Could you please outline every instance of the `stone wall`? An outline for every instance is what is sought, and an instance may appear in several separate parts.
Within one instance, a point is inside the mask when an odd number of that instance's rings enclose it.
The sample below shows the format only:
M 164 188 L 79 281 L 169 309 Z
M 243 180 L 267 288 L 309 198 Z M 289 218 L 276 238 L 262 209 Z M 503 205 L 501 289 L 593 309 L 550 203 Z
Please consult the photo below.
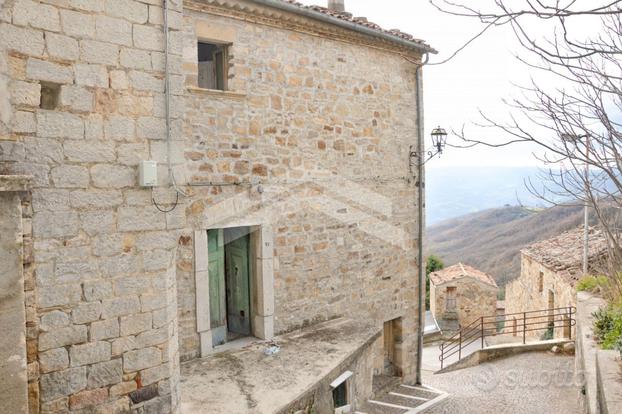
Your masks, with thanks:
M 199 356 L 194 280 L 193 231 L 247 221 L 274 228 L 274 328 L 277 333 L 340 315 L 367 319 L 381 327 L 384 321 L 403 317 L 404 376 L 413 379 L 416 359 L 416 285 L 415 240 L 416 187 L 409 169 L 409 146 L 416 144 L 415 66 L 400 55 L 419 60 L 418 54 L 326 26 L 281 20 L 263 12 L 199 3 L 170 2 L 171 159 L 176 180 L 185 192 L 178 202 L 168 174 L 164 90 L 164 46 L 162 2 L 152 0 L 58 1 L 11 0 L 0 9 L 0 87 L 4 69 L 9 75 L 10 117 L 1 112 L 0 173 L 32 174 L 32 248 L 25 263 L 27 343 L 32 412 L 89 411 L 96 406 L 104 412 L 169 412 L 177 410 L 180 351 L 184 359 Z M 231 37 L 231 91 L 223 93 L 194 89 L 197 21 L 203 21 L 201 30 Z M 152 191 L 137 187 L 137 163 L 148 158 L 158 161 L 159 186 Z M 160 212 L 153 204 L 153 199 L 170 212 Z M 6 65 L 2 65 L 2 50 L 7 50 Z
M 447 282 L 437 286 L 432 283 L 430 285 L 430 309 L 437 320 L 450 319 L 457 319 L 461 326 L 466 326 L 475 320 L 483 316 L 489 316 L 496 315 L 497 291 L 496 287 L 479 281 L 469 277 L 465 277 Z M 447 287 L 456 287 L 456 308 L 454 312 L 448 312 L 446 307 L 447 303 Z
M 548 309 L 549 292 L 552 291 L 554 295 L 554 308 L 576 306 L 576 291 L 566 280 L 553 271 L 523 254 L 521 258 L 521 274 L 519 278 L 509 283 L 506 287 L 506 315 L 533 310 L 539 310 Z M 529 337 L 540 337 L 546 332 L 542 331 L 530 331 L 525 334 Z M 557 327 L 554 334 L 557 339 L 565 336 L 563 327 Z M 543 288 L 541 292 L 539 286 L 540 271 L 543 275 Z M 512 330 L 512 321 L 507 321 L 506 326 L 506 332 Z M 517 328 L 519 332 L 522 328 L 520 317 L 517 317 Z
M 9 135 L 11 124 L 11 118 L 12 114 L 8 90 L 9 78 L 9 68 L 7 52 L 7 48 L 4 42 L 0 41 L 0 138 L 5 141 Z M 0 160 L 2 160 L 4 151 L 4 147 L 0 145 Z M 3 10 L 4 6 L 5 0 L 0 0 L 0 10 Z
M 600 308 L 607 307 L 607 302 L 602 298 L 587 292 L 578 292 L 577 297 L 577 311 L 575 368 L 576 376 L 582 389 L 580 394 L 581 412 L 587 414 L 606 414 L 622 412 L 622 402 L 619 397 L 622 393 L 622 384 L 620 380 L 622 373 L 621 359 L 619 352 L 612 350 L 602 350 L 595 340 L 594 331 L 594 313 Z
M 43 1 L 17 0 L 5 2 L 0 14 L 0 45 L 8 51 L 9 89 L 12 108 L 12 132 L 0 142 L 0 170 L 6 173 L 33 175 L 32 202 L 33 264 L 26 264 L 34 279 L 26 298 L 28 307 L 28 348 L 32 412 L 79 411 L 98 405 L 105 413 L 140 409 L 170 412 L 177 404 L 178 365 L 176 319 L 175 250 L 179 236 L 175 230 L 185 225 L 152 208 L 149 191 L 136 188 L 136 163 L 161 147 L 164 111 L 162 2 L 123 0 L 91 1 Z M 181 2 L 172 3 L 172 61 L 180 62 L 181 44 L 178 33 L 181 16 Z M 42 93 L 49 104 L 41 107 Z
M 274 229 L 274 333 L 283 333 L 298 327 L 339 316 L 369 319 L 381 327 L 383 322 L 403 316 L 408 376 L 414 372 L 416 277 L 414 238 L 416 208 L 414 183 L 408 179 L 408 147 L 416 143 L 414 66 L 393 51 L 285 29 L 255 17 L 204 6 L 188 3 L 184 19 L 184 66 L 188 90 L 183 128 L 183 147 L 176 150 L 176 163 L 184 163 L 179 175 L 198 186 L 192 188 L 193 199 L 188 201 L 188 220 L 196 229 L 222 227 L 241 221 Z M 197 39 L 209 39 L 231 44 L 230 92 L 197 90 L 196 78 Z M 198 356 L 200 348 L 196 325 L 194 274 L 191 267 L 191 246 L 187 246 L 184 263 L 178 266 L 178 293 L 181 353 L 184 360 Z M 204 186 L 209 182 L 222 184 L 217 187 Z

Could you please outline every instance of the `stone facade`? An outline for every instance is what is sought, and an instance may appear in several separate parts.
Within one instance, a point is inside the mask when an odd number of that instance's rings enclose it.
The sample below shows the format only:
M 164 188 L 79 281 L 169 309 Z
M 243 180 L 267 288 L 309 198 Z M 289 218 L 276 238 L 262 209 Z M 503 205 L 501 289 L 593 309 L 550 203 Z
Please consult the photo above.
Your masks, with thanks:
M 247 0 L 224 2 L 169 2 L 170 148 L 167 143 L 162 2 L 149 0 L 63 1 L 8 0 L 0 8 L 0 88 L 7 82 L 9 94 L 0 93 L 0 173 L 32 175 L 32 246 L 24 263 L 30 412 L 176 412 L 179 407 L 179 362 L 203 355 L 198 313 L 196 234 L 210 229 L 247 225 L 262 231 L 265 254 L 254 258 L 265 290 L 254 300 L 265 337 L 340 316 L 369 320 L 381 328 L 384 322 L 401 318 L 400 370 L 408 381 L 415 377 L 417 296 L 415 252 L 416 180 L 409 168 L 409 147 L 416 144 L 415 63 L 426 49 L 416 41 L 411 48 L 284 12 L 280 14 Z M 230 43 L 229 91 L 197 89 L 197 39 Z M 158 186 L 152 190 L 137 186 L 138 162 L 150 159 L 158 162 Z M 176 195 L 168 169 L 168 160 L 183 196 Z
M 550 239 L 534 243 L 521 251 L 521 276 L 506 285 L 506 315 L 529 311 L 553 309 L 576 306 L 576 283 L 583 275 L 582 267 L 583 259 L 583 227 L 563 233 Z M 588 269 L 592 274 L 598 274 L 602 269 L 607 252 L 607 242 L 605 236 L 598 230 L 591 227 L 589 232 Z M 516 330 L 511 315 L 506 323 L 506 332 L 522 334 L 521 316 L 517 315 Z M 557 338 L 567 337 L 569 333 L 565 323 L 556 320 L 553 334 Z M 526 337 L 540 337 L 544 334 L 544 330 L 526 331 Z M 575 327 L 569 332 L 574 335 Z M 560 319 L 564 316 L 560 315 L 554 319 Z
M 550 305 L 551 294 L 553 298 L 553 308 L 576 306 L 576 291 L 573 285 L 567 279 L 525 254 L 521 254 L 521 274 L 519 278 L 506 285 L 506 315 L 509 315 L 526 311 L 548 309 Z M 517 335 L 522 335 L 522 318 L 518 316 L 508 316 L 505 328 L 506 333 L 514 333 L 514 328 L 513 318 L 517 319 Z M 555 328 L 554 337 L 561 338 L 567 335 L 562 326 Z M 544 330 L 526 332 L 527 337 L 540 337 L 544 334 Z M 542 288 L 540 291 L 540 279 L 542 279 Z
M 460 263 L 430 275 L 430 308 L 441 328 L 456 329 L 457 327 L 451 321 L 456 321 L 461 326 L 466 326 L 483 316 L 491 316 L 496 315 L 498 287 L 491 277 L 469 266 Z

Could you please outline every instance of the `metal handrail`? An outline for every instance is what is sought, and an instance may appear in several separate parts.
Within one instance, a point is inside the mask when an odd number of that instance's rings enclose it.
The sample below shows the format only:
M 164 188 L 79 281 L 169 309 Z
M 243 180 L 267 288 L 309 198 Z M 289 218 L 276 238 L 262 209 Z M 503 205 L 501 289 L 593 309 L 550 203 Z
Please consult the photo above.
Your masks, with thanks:
M 519 312 L 501 315 L 496 315 L 482 316 L 461 328 L 447 340 L 440 344 L 439 348 L 441 352 L 439 356 L 442 370 L 445 359 L 457 354 L 459 361 L 462 357 L 462 352 L 464 348 L 480 340 L 482 349 L 485 347 L 485 337 L 498 335 L 498 331 L 497 327 L 499 323 L 516 322 L 515 327 L 518 328 L 518 323 L 521 322 L 522 343 L 526 344 L 526 332 L 547 330 L 561 327 L 569 328 L 568 333 L 570 340 L 572 337 L 572 326 L 576 326 L 576 320 L 574 316 L 576 313 L 576 307 L 572 306 Z M 519 331 L 515 329 L 513 333 L 515 337 Z M 515 316 L 521 316 L 517 319 Z

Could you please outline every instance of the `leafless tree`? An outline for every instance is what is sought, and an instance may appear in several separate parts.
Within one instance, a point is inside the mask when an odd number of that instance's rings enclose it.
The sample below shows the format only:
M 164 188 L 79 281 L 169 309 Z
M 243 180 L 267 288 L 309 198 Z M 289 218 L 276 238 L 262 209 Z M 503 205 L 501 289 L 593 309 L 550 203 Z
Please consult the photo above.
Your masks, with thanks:
M 527 183 L 530 190 L 543 199 L 553 204 L 575 200 L 589 205 L 610 242 L 610 277 L 612 281 L 612 293 L 619 297 L 622 293 L 622 258 L 620 222 L 622 203 L 622 1 L 590 0 L 490 0 L 489 9 L 478 9 L 465 0 L 429 0 L 433 5 L 443 12 L 481 22 L 485 27 L 508 26 L 521 47 L 516 57 L 527 67 L 544 72 L 556 79 L 552 86 L 533 80 L 526 86 L 520 86 L 520 98 L 504 101 L 510 109 L 509 120 L 500 121 L 480 111 L 482 119 L 469 128 L 463 127 L 453 133 L 462 139 L 462 147 L 481 145 L 498 147 L 527 142 L 536 144 L 543 149 L 543 155 L 537 156 L 547 167 L 537 185 L 531 182 Z M 478 128 L 493 128 L 503 132 L 501 142 L 477 138 Z M 581 34 L 587 24 L 595 28 L 586 35 Z M 540 30 L 544 25 L 547 33 L 543 39 Z M 591 170 L 586 174 L 586 165 Z

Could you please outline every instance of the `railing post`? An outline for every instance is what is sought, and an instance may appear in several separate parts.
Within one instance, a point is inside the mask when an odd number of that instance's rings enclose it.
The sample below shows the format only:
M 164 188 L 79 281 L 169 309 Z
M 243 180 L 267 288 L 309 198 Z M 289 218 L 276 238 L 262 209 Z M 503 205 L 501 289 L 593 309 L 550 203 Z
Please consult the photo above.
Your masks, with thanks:
M 568 335 L 569 333 L 568 339 L 572 339 L 572 310 L 570 306 L 568 308 Z
M 462 330 L 460 330 L 459 333 L 459 350 L 458 352 L 459 356 L 458 360 L 462 359 L 461 358 L 461 354 L 462 340 Z
M 482 315 L 481 319 L 480 324 L 481 322 L 481 347 L 483 350 L 484 346 L 484 318 Z
M 441 345 L 441 353 L 440 355 L 441 369 L 443 368 L 444 356 L 444 342 L 442 342 Z
M 526 312 L 524 312 L 523 315 L 523 344 L 526 344 Z

